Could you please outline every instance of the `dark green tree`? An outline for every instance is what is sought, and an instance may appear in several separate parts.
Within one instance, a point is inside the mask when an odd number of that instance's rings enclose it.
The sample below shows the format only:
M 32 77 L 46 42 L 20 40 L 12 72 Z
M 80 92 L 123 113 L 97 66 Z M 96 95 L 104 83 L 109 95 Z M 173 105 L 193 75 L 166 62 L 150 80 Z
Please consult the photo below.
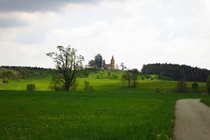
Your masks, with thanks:
M 157 63 L 155 64 L 151 64 L 143 65 L 142 72 L 142 73 L 146 75 L 147 74 L 151 75 L 155 74 L 158 75 L 159 79 L 166 79 L 173 80 L 177 81 L 182 79 L 186 81 L 191 81 L 206 82 L 206 76 L 207 78 L 210 73 L 210 70 L 197 68 L 198 67 L 193 67 L 185 65 L 171 64 L 161 64 Z
M 88 66 L 92 68 L 96 68 L 96 65 L 95 60 L 91 60 L 88 62 Z
M 94 60 L 90 60 L 88 64 L 89 66 L 89 67 L 97 69 L 99 69 L 103 68 L 105 61 L 104 62 L 103 58 L 101 54 L 97 54 L 94 58 Z
M 65 90 L 65 91 L 69 91 L 71 88 L 71 87 L 75 82 L 77 77 L 77 73 L 82 67 L 82 62 L 84 61 L 84 57 L 82 55 L 78 55 L 76 54 L 77 50 L 69 46 L 65 48 L 62 46 L 57 46 L 58 52 L 55 52 L 47 53 L 47 56 L 51 57 L 54 61 L 56 65 L 56 69 L 58 73 L 56 78 L 59 78 L 59 81 L 61 81 Z
M 197 82 L 193 82 L 192 87 L 192 88 L 195 92 L 199 87 L 199 84 Z
M 137 79 L 138 75 L 137 75 L 135 70 L 129 70 L 125 72 L 122 76 L 122 80 L 126 80 L 128 83 L 128 87 L 136 87 L 137 85 L 137 81 L 136 83 Z
M 208 78 L 206 86 L 207 86 L 207 91 L 210 95 L 210 76 L 209 74 Z
M 101 69 L 103 66 L 103 58 L 101 54 L 97 54 L 95 57 L 95 63 L 97 68 Z

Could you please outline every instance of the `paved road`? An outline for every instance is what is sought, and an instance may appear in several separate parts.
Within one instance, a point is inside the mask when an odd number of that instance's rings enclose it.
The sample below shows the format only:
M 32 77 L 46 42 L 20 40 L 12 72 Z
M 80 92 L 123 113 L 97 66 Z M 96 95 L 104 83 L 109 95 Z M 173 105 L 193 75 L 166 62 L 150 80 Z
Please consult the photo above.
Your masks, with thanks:
M 201 104 L 199 99 L 184 99 L 182 100 L 178 100 L 176 104 L 176 117 L 174 129 L 174 139 L 177 140 L 210 140 L 210 108 L 206 105 L 202 103 Z

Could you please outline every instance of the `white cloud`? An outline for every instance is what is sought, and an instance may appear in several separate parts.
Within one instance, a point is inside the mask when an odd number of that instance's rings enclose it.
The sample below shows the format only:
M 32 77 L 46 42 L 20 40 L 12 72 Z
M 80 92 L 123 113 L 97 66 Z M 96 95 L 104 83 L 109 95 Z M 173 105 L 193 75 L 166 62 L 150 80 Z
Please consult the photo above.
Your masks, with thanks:
M 78 53 L 82 54 L 86 58 L 86 62 L 94 57 L 98 53 L 102 54 L 108 63 L 112 55 L 114 55 L 118 64 L 124 62 L 129 67 L 141 68 L 143 64 L 156 62 L 165 63 L 165 62 L 172 63 L 186 64 L 196 66 L 210 68 L 208 51 L 210 52 L 210 3 L 206 0 L 198 1 L 194 0 L 192 1 L 188 0 L 184 1 L 178 0 L 171 1 L 159 0 L 140 0 L 117 0 L 113 1 L 109 0 L 103 0 L 96 4 L 92 4 L 70 3 L 65 5 L 59 11 L 17 12 L 7 12 L 7 16 L 15 17 L 20 21 L 24 22 L 25 26 L 0 29 L 0 64 L 5 65 L 28 65 L 48 67 L 54 65 L 45 54 L 54 50 L 57 45 L 62 45 L 66 46 L 70 44 L 73 47 L 79 50 Z

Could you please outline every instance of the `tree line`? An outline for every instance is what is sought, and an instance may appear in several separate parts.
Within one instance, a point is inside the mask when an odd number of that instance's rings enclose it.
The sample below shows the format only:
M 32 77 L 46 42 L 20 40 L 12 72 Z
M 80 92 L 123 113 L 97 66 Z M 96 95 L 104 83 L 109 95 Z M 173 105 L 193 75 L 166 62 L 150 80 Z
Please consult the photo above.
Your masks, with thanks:
M 31 67 L 15 66 L 0 66 L 0 79 L 3 79 L 4 82 L 8 82 L 8 80 L 14 80 L 25 79 L 33 77 L 34 78 L 39 78 L 39 77 L 41 78 L 45 76 L 49 75 L 50 71 L 52 71 L 51 69 L 47 69 L 38 67 Z
M 151 64 L 143 65 L 142 72 L 144 74 L 154 74 L 158 75 L 158 78 L 162 80 L 176 80 L 176 81 L 180 80 L 189 81 L 206 82 L 209 74 L 210 74 L 210 71 L 206 69 L 202 69 L 197 67 L 193 67 L 185 65 L 171 64 L 164 63 L 166 64 L 155 63 L 157 64 Z

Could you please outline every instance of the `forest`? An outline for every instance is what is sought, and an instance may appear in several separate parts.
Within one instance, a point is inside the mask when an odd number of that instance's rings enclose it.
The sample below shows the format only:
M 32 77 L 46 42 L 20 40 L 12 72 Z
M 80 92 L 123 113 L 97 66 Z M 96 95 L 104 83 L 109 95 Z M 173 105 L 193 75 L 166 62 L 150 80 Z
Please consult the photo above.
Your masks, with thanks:
M 166 64 L 155 63 L 157 64 L 151 64 L 143 65 L 142 69 L 142 73 L 145 74 L 154 74 L 158 75 L 158 79 L 165 80 L 173 80 L 177 81 L 178 80 L 191 81 L 202 82 L 206 82 L 207 78 L 210 73 L 210 71 L 206 69 L 202 69 L 197 67 L 194 67 L 186 65 L 170 64 L 164 63 Z

